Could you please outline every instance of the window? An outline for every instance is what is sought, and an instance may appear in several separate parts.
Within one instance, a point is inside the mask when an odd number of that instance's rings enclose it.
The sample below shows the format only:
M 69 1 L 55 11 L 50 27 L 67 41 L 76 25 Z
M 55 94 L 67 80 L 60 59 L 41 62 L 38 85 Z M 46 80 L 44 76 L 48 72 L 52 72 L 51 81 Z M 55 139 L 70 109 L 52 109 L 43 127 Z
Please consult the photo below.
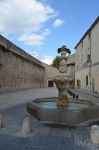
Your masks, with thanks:
M 86 86 L 88 86 L 88 76 L 86 76 Z
M 90 53 L 87 57 L 87 63 L 89 63 L 91 59 L 90 57 Z

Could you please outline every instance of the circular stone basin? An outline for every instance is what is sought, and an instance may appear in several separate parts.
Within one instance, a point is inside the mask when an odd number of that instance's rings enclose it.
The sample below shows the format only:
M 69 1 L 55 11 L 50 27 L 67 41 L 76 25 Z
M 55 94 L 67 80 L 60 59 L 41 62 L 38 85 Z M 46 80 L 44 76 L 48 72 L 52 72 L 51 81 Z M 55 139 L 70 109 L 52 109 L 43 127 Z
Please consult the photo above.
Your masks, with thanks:
M 34 101 L 27 104 L 27 111 L 40 120 L 45 122 L 56 123 L 65 123 L 71 125 L 76 125 L 92 119 L 98 118 L 99 116 L 99 106 L 98 106 L 95 104 L 86 100 L 83 100 L 69 99 L 69 103 L 65 106 L 57 107 L 57 98 L 41 98 L 34 100 Z

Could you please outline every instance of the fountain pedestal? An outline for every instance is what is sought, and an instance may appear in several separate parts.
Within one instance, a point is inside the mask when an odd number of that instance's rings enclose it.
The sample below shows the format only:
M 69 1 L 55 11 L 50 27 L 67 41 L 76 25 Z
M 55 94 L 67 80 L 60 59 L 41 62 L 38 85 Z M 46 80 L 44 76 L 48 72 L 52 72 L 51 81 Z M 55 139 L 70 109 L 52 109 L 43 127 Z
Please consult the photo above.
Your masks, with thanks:
M 69 101 L 68 97 L 67 96 L 67 90 L 70 86 L 70 82 L 73 81 L 72 77 L 71 77 L 66 74 L 60 74 L 52 81 L 54 81 L 58 90 L 58 95 L 57 106 L 64 106 L 68 105 Z
M 69 101 L 67 95 L 67 88 L 71 87 L 70 86 L 70 83 L 72 79 L 66 72 L 67 72 L 67 58 L 66 54 L 69 53 L 70 53 L 70 51 L 67 47 L 63 46 L 62 47 L 58 49 L 58 53 L 61 53 L 60 59 L 59 70 L 59 74 L 54 80 L 55 83 L 58 90 L 58 97 L 57 106 L 64 106 L 68 105 Z
M 65 95 L 61 97 L 58 97 L 57 104 L 57 106 L 64 106 L 68 105 L 68 101 L 69 103 L 67 95 Z

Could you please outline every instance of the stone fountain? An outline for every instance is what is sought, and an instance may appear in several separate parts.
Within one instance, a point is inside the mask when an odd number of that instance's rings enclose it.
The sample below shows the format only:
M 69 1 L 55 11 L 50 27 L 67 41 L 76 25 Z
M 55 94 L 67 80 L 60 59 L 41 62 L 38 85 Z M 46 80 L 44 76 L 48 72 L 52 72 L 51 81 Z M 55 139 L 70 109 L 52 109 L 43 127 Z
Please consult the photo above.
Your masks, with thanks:
M 66 46 L 62 46 L 62 47 L 58 49 L 58 53 L 61 53 L 60 59 L 59 70 L 59 74 L 54 80 L 55 83 L 57 88 L 58 88 L 58 95 L 57 106 L 64 106 L 68 105 L 69 101 L 67 95 L 67 88 L 71 87 L 70 86 L 70 84 L 73 80 L 71 76 L 67 74 L 67 60 L 68 58 L 66 54 L 70 54 L 71 52 Z
M 73 83 L 73 78 L 67 72 L 67 60 L 71 52 L 70 51 L 66 46 L 62 46 L 62 47 L 58 49 L 58 53 L 61 53 L 60 60 L 59 71 L 59 75 L 54 78 L 53 80 L 55 83 L 58 90 L 58 97 L 40 98 L 36 99 L 33 101 L 27 104 L 27 111 L 41 121 L 45 122 L 46 123 L 52 123 L 57 124 L 55 123 L 61 124 L 59 123 L 63 124 L 74 125 L 87 124 L 99 118 L 99 106 L 96 105 L 96 104 L 86 100 L 78 99 L 68 98 L 67 93 L 67 89 L 70 88 L 72 81 Z

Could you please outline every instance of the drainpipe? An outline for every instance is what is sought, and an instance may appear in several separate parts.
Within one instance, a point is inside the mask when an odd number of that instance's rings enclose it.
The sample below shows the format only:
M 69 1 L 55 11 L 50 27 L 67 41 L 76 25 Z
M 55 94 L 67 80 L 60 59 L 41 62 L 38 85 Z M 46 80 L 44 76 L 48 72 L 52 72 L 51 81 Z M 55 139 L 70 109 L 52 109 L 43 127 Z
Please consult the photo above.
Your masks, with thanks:
M 90 54 L 90 60 L 89 71 L 90 83 L 90 94 L 92 92 L 91 85 L 91 68 L 92 64 L 91 55 L 91 32 L 89 32 L 89 40 L 90 46 L 89 44 Z

